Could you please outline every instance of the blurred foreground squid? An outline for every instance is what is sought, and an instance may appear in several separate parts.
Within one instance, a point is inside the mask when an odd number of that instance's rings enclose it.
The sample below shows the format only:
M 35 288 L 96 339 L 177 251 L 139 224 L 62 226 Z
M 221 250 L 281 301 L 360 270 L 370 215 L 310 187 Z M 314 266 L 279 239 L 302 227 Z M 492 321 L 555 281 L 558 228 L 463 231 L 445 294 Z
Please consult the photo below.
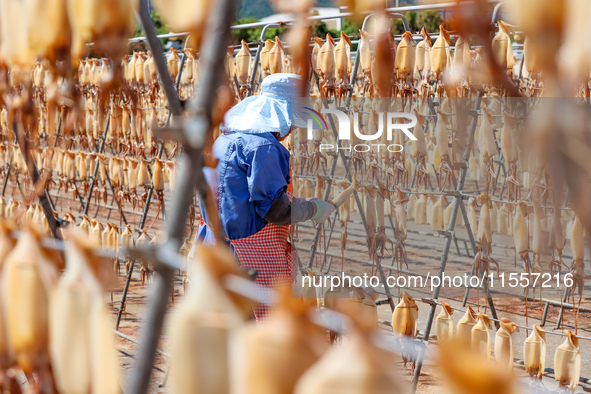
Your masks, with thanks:
M 100 78 L 103 85 L 103 93 L 100 97 L 101 101 L 101 111 L 106 105 L 110 97 L 108 93 L 119 87 L 123 80 L 123 69 L 119 60 L 125 55 L 128 49 L 128 39 L 131 35 L 135 24 L 135 19 L 139 4 L 139 0 L 108 0 L 104 1 L 94 0 L 81 1 L 75 0 L 66 0 L 72 35 L 72 42 L 71 57 L 76 60 L 86 55 L 88 51 L 86 44 L 90 42 L 95 43 L 92 49 L 110 59 L 117 59 L 113 64 L 108 77 Z
M 398 59 L 395 41 L 391 32 L 388 18 L 384 15 L 380 13 L 376 18 L 375 26 L 374 55 L 371 64 L 371 82 L 373 83 L 371 91 L 371 95 L 378 97 L 390 97 L 394 88 L 395 76 L 394 71 L 398 66 Z M 407 53 L 408 62 L 403 62 L 406 67 L 410 68 L 410 57 L 414 58 L 414 51 L 412 55 L 409 47 Z
M 309 322 L 308 314 L 311 310 L 309 303 L 302 303 L 300 298 L 292 298 L 290 288 L 286 287 L 279 290 L 280 300 L 279 306 L 260 325 L 254 322 L 247 324 L 239 335 L 240 347 L 239 356 L 236 360 L 239 371 L 237 378 L 237 383 L 241 393 L 248 394 L 287 394 L 292 393 L 299 378 L 321 357 L 326 347 L 325 330 Z
M 17 381 L 16 377 L 11 377 L 7 376 L 6 372 L 14 363 L 14 357 L 8 352 L 6 334 L 6 329 L 3 319 L 0 323 L 0 384 L 3 390 L 7 390 L 16 393 L 20 392 L 20 387 Z M 13 229 L 13 225 L 5 220 L 0 220 L 0 269 L 3 269 L 3 263 L 14 247 L 16 242 L 10 235 L 10 233 Z M 0 291 L 0 316 L 4 313 L 3 308 L 4 294 Z
M 441 374 L 446 390 L 445 392 L 457 394 L 516 394 L 515 379 L 512 373 L 506 369 L 488 360 L 467 346 L 462 342 L 455 340 L 442 343 L 437 360 L 437 364 Z
M 252 306 L 250 302 L 226 290 L 223 286 L 224 280 L 231 275 L 246 277 L 239 268 L 232 253 L 225 246 L 220 245 L 212 247 L 200 246 L 195 250 L 195 259 L 189 261 L 189 274 L 191 281 L 187 295 L 182 303 L 173 312 L 170 325 L 171 345 L 171 372 L 172 386 L 175 393 L 189 393 L 193 394 L 230 392 L 236 389 L 236 372 L 233 368 L 233 362 L 239 355 L 233 339 L 245 320 L 252 312 Z
M 14 84 L 18 85 L 22 79 L 30 79 L 29 73 L 35 63 L 35 54 L 29 48 L 30 44 L 28 40 L 29 34 L 27 30 L 27 11 L 25 1 L 7 0 L 0 1 L 0 36 L 4 37 L 0 47 L 0 61 L 4 64 L 12 68 L 11 75 Z
M 2 320 L 4 324 L 6 347 L 12 359 L 12 364 L 22 369 L 32 386 L 37 390 L 49 392 L 52 386 L 52 377 L 50 371 L 49 344 L 49 318 L 50 314 L 49 301 L 56 284 L 58 276 L 58 266 L 56 258 L 41 247 L 40 242 L 43 233 L 34 225 L 28 225 L 22 233 L 16 245 L 4 260 L 2 273 L 0 281 L 0 295 L 3 301 L 2 310 Z M 34 373 L 38 378 L 33 378 Z
M 242 40 L 241 44 L 241 48 L 235 58 L 236 64 L 236 77 L 240 85 L 240 98 L 244 98 L 250 81 L 251 67 L 251 53 L 249 48 L 245 40 Z
M 213 2 L 205 0 L 154 0 L 154 6 L 165 22 L 173 31 L 182 32 L 189 32 L 189 46 L 193 48 L 198 49 L 203 38 L 204 32 L 207 26 L 207 21 L 211 7 Z
M 352 328 L 346 332 L 346 340 L 342 345 L 334 346 L 329 350 L 313 365 L 304 373 L 297 383 L 294 394 L 317 394 L 332 393 L 355 394 L 363 393 L 382 394 L 393 394 L 406 392 L 407 388 L 403 384 L 401 378 L 392 366 L 398 360 L 395 355 L 376 346 L 373 340 L 383 340 L 378 334 L 378 329 L 372 324 L 367 324 L 367 320 L 359 319 L 354 308 L 350 313 Z
M 492 251 L 492 227 L 490 211 L 492 205 L 488 195 L 482 192 L 478 199 L 482 204 L 478 225 L 477 235 L 478 251 L 474 259 L 474 272 L 476 276 L 489 275 L 491 264 L 495 265 L 497 270 L 497 275 L 499 272 L 499 263 L 491 257 Z
M 286 40 L 290 46 L 290 50 L 293 63 L 294 72 L 300 75 L 303 81 L 309 80 L 311 73 L 310 68 L 317 72 L 317 59 L 314 59 L 314 54 L 310 50 L 309 45 L 311 33 L 311 28 L 308 16 L 313 2 L 307 1 L 294 2 L 293 5 L 297 4 L 296 9 L 296 21 L 287 34 Z M 302 84 L 300 96 L 308 96 L 307 84 Z M 317 49 L 317 44 L 315 44 L 314 49 Z
M 69 244 L 66 250 L 66 269 L 60 278 L 51 301 L 50 316 L 50 352 L 54 376 L 60 392 L 68 393 L 83 392 L 116 392 L 120 391 L 119 380 L 119 362 L 112 332 L 113 322 L 109 311 L 103 299 L 103 282 L 109 266 L 92 255 L 96 246 L 72 231 L 66 234 Z
M 512 27 L 507 23 L 503 21 L 498 21 L 499 29 L 492 42 L 492 49 L 495 62 L 511 77 L 513 73 L 513 67 L 514 59 L 511 39 L 510 35 L 512 31 Z

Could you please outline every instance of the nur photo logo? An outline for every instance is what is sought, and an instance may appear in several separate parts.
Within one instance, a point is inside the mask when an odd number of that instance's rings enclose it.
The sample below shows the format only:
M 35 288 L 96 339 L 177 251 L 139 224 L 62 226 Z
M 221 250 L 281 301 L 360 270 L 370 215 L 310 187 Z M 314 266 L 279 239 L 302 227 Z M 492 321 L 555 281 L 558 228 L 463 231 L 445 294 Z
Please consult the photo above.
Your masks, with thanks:
M 360 152 L 367 152 L 371 150 L 379 151 L 385 149 L 391 152 L 400 152 L 404 149 L 403 145 L 396 143 L 390 143 L 394 138 L 394 130 L 400 130 L 410 140 L 416 141 L 417 139 L 410 130 L 417 125 L 418 121 L 416 115 L 404 112 L 380 112 L 376 113 L 376 129 L 374 133 L 369 134 L 367 125 L 365 125 L 365 130 L 362 129 L 359 111 L 352 111 L 352 118 L 346 112 L 336 109 L 321 109 L 319 112 L 309 107 L 304 108 L 308 111 L 303 112 L 310 117 L 307 121 L 307 136 L 308 140 L 314 140 L 314 122 L 318 125 L 323 132 L 328 130 L 328 123 L 323 115 L 334 115 L 336 118 L 336 135 L 339 141 L 352 141 L 354 136 L 356 141 L 365 141 L 365 143 L 346 144 L 342 146 L 338 144 L 324 143 L 319 145 L 319 151 L 335 151 L 342 150 Z M 388 143 L 379 143 L 379 141 L 384 141 L 384 134 Z M 351 128 L 351 120 L 353 123 Z

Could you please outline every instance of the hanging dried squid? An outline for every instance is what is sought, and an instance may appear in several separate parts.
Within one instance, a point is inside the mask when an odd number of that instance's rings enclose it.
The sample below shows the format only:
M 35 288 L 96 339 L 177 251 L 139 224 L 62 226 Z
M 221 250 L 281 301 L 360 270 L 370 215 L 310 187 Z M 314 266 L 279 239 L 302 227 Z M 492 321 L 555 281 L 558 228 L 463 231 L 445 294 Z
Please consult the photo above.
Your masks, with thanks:
M 474 259 L 475 271 L 474 269 L 475 275 L 480 276 L 489 275 L 490 267 L 491 263 L 495 265 L 497 270 L 497 275 L 500 271 L 498 262 L 491 257 L 492 249 L 492 227 L 490 209 L 492 205 L 488 195 L 482 192 L 478 198 L 482 205 L 479 218 L 477 232 L 476 236 L 478 245 L 478 251 Z
M 573 264 L 571 272 L 573 275 L 573 279 L 574 285 L 569 288 L 569 294 L 574 294 L 575 289 L 578 289 L 579 295 L 579 301 L 582 297 L 582 294 L 584 287 L 585 272 L 584 271 L 585 266 L 584 261 L 584 254 L 585 250 L 583 225 L 579 215 L 576 215 L 572 226 L 570 239 L 571 243 L 571 248 L 573 256 Z
M 397 194 L 397 198 L 394 203 L 395 207 L 392 211 L 392 216 L 394 220 L 394 236 L 395 240 L 394 249 L 394 259 L 397 263 L 398 270 L 401 270 L 404 263 L 408 270 L 407 255 L 404 242 L 407 238 L 407 214 L 405 206 L 409 201 L 408 195 L 399 188 L 396 189 Z M 391 205 L 393 203 L 392 198 L 390 198 Z M 411 209 L 409 206 L 409 212 Z
M 491 354 L 491 349 L 490 330 L 492 327 L 489 317 L 481 313 L 478 313 L 478 321 L 472 328 L 471 335 L 472 333 L 471 339 L 472 349 L 481 356 L 487 358 L 485 359 L 490 360 Z
M 442 111 L 438 110 L 437 122 L 435 128 L 436 146 L 441 156 L 441 159 L 439 167 L 439 179 L 440 187 L 443 191 L 450 186 L 452 177 L 453 169 L 450 157 L 448 130 L 450 118 L 449 114 Z
M 416 336 L 417 330 L 418 311 L 419 309 L 414 300 L 406 292 L 402 292 L 400 296 L 400 301 L 395 308 L 392 315 L 392 327 L 395 338 L 399 338 L 408 337 L 412 339 Z M 403 360 L 405 364 L 410 360 L 403 353 Z
M 526 216 L 529 213 L 525 202 L 522 201 L 516 206 L 513 221 L 512 229 L 514 240 L 516 253 L 519 255 L 523 262 L 525 270 L 528 274 L 530 271 L 530 267 L 528 254 L 529 248 L 529 240 Z
M 271 74 L 279 73 L 283 71 L 283 59 L 285 55 L 285 50 L 284 50 L 282 41 L 276 36 L 274 47 L 269 51 L 269 69 Z
M 363 190 L 364 194 L 366 223 L 367 239 L 369 257 L 372 262 L 372 264 L 376 262 L 377 256 L 377 250 L 375 240 L 377 233 L 377 222 L 376 201 L 375 199 L 378 193 L 379 189 L 372 185 L 368 185 Z
M 517 118 L 504 111 L 503 112 L 503 127 L 501 131 L 501 150 L 504 158 L 508 165 L 507 184 L 509 201 L 514 201 L 521 198 L 521 186 L 518 177 L 517 161 L 519 157 L 517 139 L 515 135 L 514 135 L 517 130 Z
M 509 370 L 513 370 L 513 336 L 514 332 L 519 332 L 519 327 L 507 318 L 501 318 L 499 322 L 500 326 L 495 335 L 494 352 L 495 350 L 495 358 L 498 363 Z
M 364 94 L 371 89 L 373 85 L 371 72 L 372 58 L 372 53 L 371 44 L 369 36 L 369 33 L 363 30 L 359 29 L 360 37 L 359 39 L 358 50 L 360 58 L 360 64 L 364 77 L 364 82 L 362 90 Z
M 449 33 L 441 24 L 439 27 L 440 32 L 437 39 L 433 45 L 431 52 L 432 60 L 431 58 L 432 70 L 436 75 L 437 80 L 441 81 L 441 75 L 447 68 L 451 63 L 451 49 L 450 45 L 451 41 Z M 442 90 L 438 88 L 439 92 Z
M 339 86 L 336 90 L 336 97 L 342 97 L 346 94 L 349 81 L 349 75 L 351 71 L 351 63 L 352 65 L 350 50 L 351 41 L 349 37 L 341 30 L 340 40 L 334 48 L 335 74 L 335 83 Z
M 436 331 L 437 339 L 440 344 L 444 342 L 450 341 L 453 339 L 454 329 L 452 314 L 453 314 L 453 310 L 449 304 L 442 302 L 441 305 L 441 311 L 436 319 Z
M 264 46 L 261 51 L 260 55 L 261 67 L 263 71 L 263 78 L 271 74 L 270 63 L 270 52 L 274 46 L 275 42 L 269 39 L 267 39 Z
M 523 355 L 524 361 L 525 369 L 531 378 L 541 379 L 545 371 L 546 349 L 546 335 L 544 330 L 538 326 L 534 324 L 532 332 L 526 339 L 524 343 Z
M 385 230 L 385 200 L 390 198 L 390 193 L 381 182 L 379 184 L 375 199 L 376 213 L 378 225 L 377 227 L 377 231 L 373 240 L 373 246 L 375 249 L 376 259 L 378 254 L 383 257 L 385 251 L 387 248 L 386 246 L 388 242 L 393 246 L 394 243 L 387 237 Z
M 423 40 L 418 43 L 416 47 L 415 62 L 415 79 L 419 80 L 422 79 L 428 80 L 428 75 L 431 70 L 431 52 L 432 42 L 431 38 L 429 34 L 423 26 L 420 33 L 423 38 Z M 427 96 L 424 93 L 423 97 Z
M 417 124 L 413 130 L 413 133 L 417 140 L 412 142 L 412 149 L 411 156 L 416 160 L 416 178 L 415 183 L 419 189 L 422 185 L 426 190 L 429 180 L 429 173 L 426 167 L 427 148 L 424 129 L 427 125 L 427 118 L 415 108 L 414 110 L 417 118 Z
M 565 341 L 556 349 L 554 361 L 555 380 L 559 382 L 559 387 L 565 387 L 573 393 L 579 382 L 581 374 L 581 358 L 579 340 L 573 333 L 567 330 L 563 330 L 566 335 Z
M 496 186 L 496 180 L 497 182 L 494 166 L 494 158 L 497 153 L 497 148 L 493 130 L 493 111 L 486 106 L 483 110 L 483 116 L 480 129 L 481 146 L 484 148 L 480 151 L 483 162 L 486 166 L 486 189 L 487 193 L 494 190 Z
M 456 332 L 457 341 L 466 345 L 471 345 L 472 329 L 476 324 L 478 316 L 474 311 L 471 306 L 468 306 L 466 311 L 464 315 L 460 320 L 457 325 Z
M 403 90 L 408 90 L 410 87 L 410 82 L 413 76 L 415 68 L 416 44 L 413 39 L 411 32 L 407 31 L 403 33 L 402 38 L 396 50 L 396 60 L 395 67 L 398 72 L 397 78 L 403 82 Z

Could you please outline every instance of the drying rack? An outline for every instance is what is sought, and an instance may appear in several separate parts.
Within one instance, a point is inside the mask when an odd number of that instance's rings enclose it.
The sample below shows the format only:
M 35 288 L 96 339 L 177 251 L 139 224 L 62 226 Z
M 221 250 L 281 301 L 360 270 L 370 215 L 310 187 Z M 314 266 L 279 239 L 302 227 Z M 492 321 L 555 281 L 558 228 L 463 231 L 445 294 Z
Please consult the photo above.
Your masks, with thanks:
M 167 240 L 161 247 L 129 251 L 129 258 L 155 262 L 156 274 L 150 294 L 145 322 L 139 343 L 139 352 L 129 387 L 131 393 L 146 393 L 148 389 L 155 354 L 161 352 L 157 347 L 162 330 L 167 303 L 171 292 L 171 283 L 174 272 L 180 268 L 178 251 L 183 241 L 183 232 L 195 189 L 203 206 L 208 206 L 207 189 L 202 170 L 204 165 L 202 153 L 205 141 L 210 137 L 213 100 L 222 81 L 223 65 L 231 29 L 264 27 L 257 47 L 247 95 L 256 91 L 255 80 L 260 61 L 260 53 L 266 37 L 267 28 L 282 27 L 293 21 L 267 24 L 256 23 L 231 27 L 232 17 L 236 8 L 236 0 L 222 0 L 215 2 L 200 56 L 201 62 L 200 86 L 197 95 L 188 102 L 185 108 L 191 115 L 188 119 L 180 120 L 184 110 L 176 92 L 175 85 L 168 72 L 162 47 L 150 17 L 147 2 L 141 0 L 138 19 L 146 35 L 133 41 L 146 40 L 152 53 L 164 93 L 168 102 L 169 118 L 174 117 L 176 126 L 162 132 L 159 136 L 174 139 L 182 145 L 184 150 L 179 162 L 177 187 L 167 218 Z M 439 233 L 446 238 L 438 273 L 439 278 L 443 274 L 454 237 L 455 224 L 458 212 L 462 214 L 473 252 L 477 251 L 463 200 L 466 196 L 463 190 L 468 170 L 467 165 L 471 152 L 482 96 L 480 91 L 473 101 L 472 119 L 468 131 L 468 144 L 462 160 L 459 164 L 460 172 L 455 189 L 444 193 L 454 199 L 452 213 L 448 229 Z M 424 343 L 428 342 L 439 295 L 440 288 L 436 287 L 431 298 L 426 301 L 430 306 L 429 316 L 421 340 L 413 382 L 414 390 L 420 376 L 425 348 Z M 392 18 L 401 18 L 406 31 L 410 30 L 405 17 L 398 12 L 428 9 L 442 9 L 455 7 L 457 3 L 445 3 L 436 5 L 401 7 L 386 10 Z M 38 196 L 47 218 L 52 235 L 59 239 L 59 224 L 52 212 L 53 203 L 49 194 L 45 192 Z M 37 181 L 39 174 L 22 134 L 15 126 L 17 141 L 31 166 L 33 183 Z M 98 161 L 93 170 L 91 187 L 85 202 L 81 195 L 79 199 L 86 214 L 97 179 Z M 138 232 L 143 230 L 153 192 L 153 185 L 149 190 Z M 315 232 L 307 267 L 311 267 L 320 237 L 319 227 Z M 378 264 L 388 302 L 394 308 L 393 297 L 386 283 L 382 266 Z M 360 59 L 357 51 L 350 80 L 350 87 L 356 82 Z M 341 13 L 332 17 L 310 17 L 311 21 L 350 17 L 351 13 Z M 110 118 L 107 118 L 105 130 L 100 138 L 99 153 L 103 151 Z M 133 269 L 133 264 L 126 281 L 120 310 L 124 307 L 126 294 Z M 350 163 L 343 150 L 339 150 L 347 175 Z M 356 202 L 365 228 L 365 220 L 359 197 L 355 192 Z M 498 321 L 492 299 L 488 297 L 494 321 Z M 345 108 L 349 108 L 353 90 L 349 88 Z M 330 177 L 334 177 L 337 157 L 330 168 Z M 162 156 L 164 144 L 159 142 L 158 156 Z M 330 195 L 330 181 L 325 190 L 325 200 Z M 363 23 L 364 30 L 371 15 L 367 15 Z M 495 22 L 499 5 L 497 5 L 493 18 Z M 332 131 L 337 130 L 331 117 Z M 186 36 L 186 33 L 177 33 L 175 37 Z M 117 330 L 121 317 L 120 313 L 117 317 Z M 464 306 L 468 297 L 469 287 L 465 295 Z M 58 134 L 62 124 L 61 117 L 58 126 Z M 122 221 L 127 222 L 121 209 Z M 181 77 L 180 73 L 176 82 L 177 87 Z M 185 55 L 181 58 L 184 65 Z

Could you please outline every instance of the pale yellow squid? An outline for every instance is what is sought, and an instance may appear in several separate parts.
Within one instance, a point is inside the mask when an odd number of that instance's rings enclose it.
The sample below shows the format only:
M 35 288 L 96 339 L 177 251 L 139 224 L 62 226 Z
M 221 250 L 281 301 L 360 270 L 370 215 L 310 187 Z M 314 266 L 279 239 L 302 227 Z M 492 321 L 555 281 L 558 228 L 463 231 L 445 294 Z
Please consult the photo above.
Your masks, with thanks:
M 497 149 L 492 124 L 492 110 L 484 106 L 483 111 L 483 116 L 480 128 L 480 151 L 482 159 L 486 166 L 486 192 L 495 191 L 497 178 L 496 177 L 494 165 L 494 160 L 497 153 Z
M 491 201 L 486 193 L 482 193 L 478 199 L 482 204 L 478 226 L 477 235 L 478 251 L 474 259 L 474 272 L 476 276 L 482 277 L 485 275 L 488 277 L 491 263 L 495 265 L 497 270 L 497 276 L 499 273 L 499 263 L 491 257 L 492 249 L 492 229 L 490 213 Z
M 373 85 L 371 72 L 372 62 L 372 50 L 369 35 L 369 33 L 365 31 L 360 29 L 359 31 L 360 35 L 359 44 L 359 48 L 360 64 L 363 74 L 364 80 L 362 90 L 364 97 L 367 93 L 371 94 L 372 87 Z
M 432 70 L 438 82 L 437 90 L 436 92 L 437 96 L 442 97 L 444 92 L 443 83 L 441 76 L 451 63 L 451 56 L 452 58 L 450 43 L 451 41 L 449 33 L 441 24 L 440 27 L 440 33 L 431 50 L 431 62 Z
M 408 270 L 407 255 L 404 242 L 407 238 L 407 215 L 405 205 L 409 202 L 409 198 L 407 194 L 399 188 L 396 188 L 397 198 L 394 203 L 390 197 L 390 203 L 394 206 L 392 210 L 392 216 L 394 220 L 394 231 L 395 235 L 394 237 L 395 241 L 394 248 L 394 259 L 397 264 L 399 270 L 401 270 L 404 264 Z
M 412 37 L 412 33 L 407 31 L 402 35 L 402 39 L 397 48 L 396 55 L 395 65 L 397 72 L 397 79 L 399 87 L 398 89 L 402 96 L 403 97 L 412 97 L 414 89 L 412 82 L 415 67 L 416 45 Z
M 330 97 L 331 95 L 336 97 L 336 87 L 335 82 L 336 74 L 335 51 L 335 42 L 330 33 L 327 33 L 325 42 L 321 48 L 318 57 L 318 62 L 317 66 L 320 82 L 320 89 L 322 97 Z
M 453 166 L 450 159 L 451 153 L 449 147 L 448 129 L 450 116 L 438 109 L 437 125 L 436 123 L 435 130 L 436 146 L 441 156 L 439 168 L 439 182 L 441 190 L 448 188 L 451 184 L 453 173 Z
M 238 82 L 240 85 L 240 98 L 243 99 L 247 93 L 249 82 L 250 84 L 251 58 L 252 58 L 250 50 L 245 40 L 241 40 L 241 49 L 237 54 L 235 58 L 236 62 L 236 75 Z
M 508 164 L 507 177 L 507 181 L 508 197 L 509 201 L 515 201 L 521 199 L 521 186 L 518 177 L 517 161 L 519 157 L 518 150 L 518 145 L 514 134 L 515 134 L 517 127 L 517 118 L 504 111 L 503 116 L 504 123 L 501 132 L 501 150 L 506 163 Z
M 337 98 L 341 98 L 347 95 L 347 88 L 351 71 L 351 65 L 352 65 L 350 49 L 351 42 L 349 37 L 341 30 L 340 40 L 334 49 L 335 65 L 336 78 L 335 83 L 337 84 L 336 93 Z

